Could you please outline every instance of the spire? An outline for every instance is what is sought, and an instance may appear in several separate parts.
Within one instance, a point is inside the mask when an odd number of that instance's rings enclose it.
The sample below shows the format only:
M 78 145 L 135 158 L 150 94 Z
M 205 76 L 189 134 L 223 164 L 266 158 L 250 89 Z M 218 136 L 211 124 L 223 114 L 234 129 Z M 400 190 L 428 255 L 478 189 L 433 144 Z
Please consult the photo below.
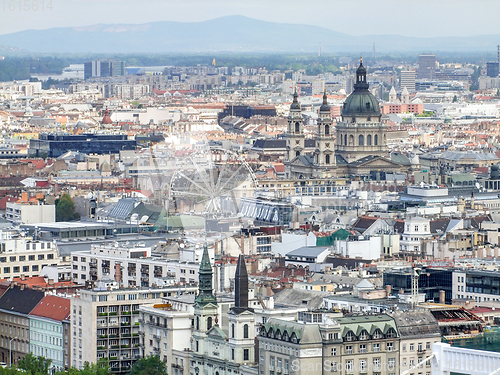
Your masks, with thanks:
M 216 303 L 216 299 L 213 294 L 212 277 L 212 268 L 208 251 L 207 245 L 205 242 L 203 254 L 199 270 L 199 292 L 195 299 L 195 304 L 202 306 L 209 303 Z
M 298 94 L 296 88 L 293 97 L 293 101 L 291 105 L 290 110 L 301 110 L 301 107 L 299 102 L 298 101 Z
M 326 112 L 330 113 L 330 108 L 328 104 L 327 99 L 326 89 L 325 87 L 323 98 L 323 102 L 320 108 L 320 112 Z
M 231 311 L 236 314 L 239 314 L 247 310 L 252 310 L 248 308 L 248 275 L 244 255 L 240 253 L 238 260 L 235 276 L 235 304 Z
M 366 70 L 362 62 L 362 56 L 360 59 L 360 64 L 357 70 L 356 71 L 356 82 L 354 86 L 354 90 L 359 90 L 368 89 L 368 85 L 366 79 Z

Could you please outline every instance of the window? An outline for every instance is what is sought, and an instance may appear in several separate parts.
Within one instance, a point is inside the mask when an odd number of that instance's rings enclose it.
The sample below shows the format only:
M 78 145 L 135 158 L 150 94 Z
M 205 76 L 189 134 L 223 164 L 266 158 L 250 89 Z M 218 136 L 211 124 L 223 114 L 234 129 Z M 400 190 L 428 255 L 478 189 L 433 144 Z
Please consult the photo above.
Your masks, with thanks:
M 411 351 L 414 351 L 414 345 L 412 342 L 409 347 L 410 352 Z
M 430 342 L 426 342 L 426 349 L 431 349 L 431 343 Z
M 353 347 L 352 345 L 348 345 L 347 347 L 346 345 L 346 354 L 353 354 Z
M 9 259 L 10 262 L 15 262 L 16 260 L 16 256 L 10 256 Z
M 387 345 L 387 350 L 389 351 L 393 351 L 394 349 L 394 343 L 390 342 L 388 342 Z
M 380 350 L 380 343 L 374 343 L 373 346 L 373 351 L 375 352 L 379 352 Z
M 364 146 L 364 135 L 359 135 L 359 146 Z
M 406 344 L 403 344 L 402 347 L 402 351 L 405 352 L 406 352 L 407 346 L 406 348 Z
M 52 254 L 47 254 L 47 259 L 52 260 L 54 259 L 54 255 Z
M 388 361 L 388 370 L 394 370 L 395 368 L 396 363 L 396 359 L 394 358 L 389 358 Z
M 337 349 L 335 348 L 331 348 L 331 356 L 336 356 L 337 354 Z
M 34 261 L 35 260 L 35 256 L 33 255 L 29 255 L 29 261 Z
M 349 331 L 346 336 L 346 341 L 353 341 L 354 337 L 353 332 L 351 331 Z
M 10 267 L 4 267 L 3 270 L 4 273 L 10 273 Z
M 137 298 L 137 294 L 129 294 L 128 299 L 131 300 L 136 300 Z
M 233 323 L 231 326 L 231 337 L 234 338 L 235 336 L 235 326 Z
M 15 273 L 19 273 L 20 271 L 20 267 L 19 266 L 15 266 L 14 268 L 13 266 L 13 272 Z
M 374 358 L 373 361 L 373 365 L 374 371 L 378 369 L 380 369 L 380 358 Z
M 19 256 L 19 261 L 25 261 L 26 260 L 26 256 Z
M 421 352 L 423 351 L 423 343 L 418 343 L 418 351 Z
M 107 301 L 107 295 L 100 295 L 98 298 L 99 301 Z
M 362 372 L 366 372 L 367 368 L 367 361 L 363 359 L 364 360 L 359 360 L 359 371 Z
M 207 322 L 207 331 L 211 329 L 212 327 L 212 317 L 208 317 Z
M 366 353 L 367 351 L 367 349 L 366 344 L 360 344 L 359 348 L 359 352 L 362 353 Z
M 243 327 L 243 332 L 244 338 L 248 338 L 249 334 L 249 328 L 247 324 L 246 323 Z
M 233 361 L 235 357 L 234 354 L 234 349 L 231 349 L 231 358 Z
M 117 300 L 121 301 L 124 300 L 125 300 L 125 295 L 117 295 Z
M 359 338 L 361 340 L 367 340 L 368 338 L 368 336 L 367 331 L 363 330 L 360 335 Z
M 353 360 L 348 360 L 347 362 L 346 360 L 345 366 L 346 372 L 351 373 L 353 372 Z

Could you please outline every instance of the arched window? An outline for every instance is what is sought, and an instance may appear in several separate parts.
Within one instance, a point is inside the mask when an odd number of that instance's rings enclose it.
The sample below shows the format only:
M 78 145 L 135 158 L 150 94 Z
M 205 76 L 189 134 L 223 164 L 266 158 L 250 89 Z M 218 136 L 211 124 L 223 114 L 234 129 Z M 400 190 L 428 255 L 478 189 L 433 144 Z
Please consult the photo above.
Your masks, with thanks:
M 235 326 L 233 323 L 231 326 L 231 335 L 233 339 L 235 336 Z
M 349 137 L 349 145 L 352 146 L 354 145 L 354 137 L 355 136 L 351 135 Z
M 344 145 L 347 145 L 347 133 L 344 137 Z
M 325 125 L 325 135 L 329 135 L 330 133 L 330 129 L 329 125 Z
M 196 319 L 196 330 L 199 330 L 200 328 L 200 321 L 198 316 Z
M 339 140 L 340 145 L 343 145 L 343 137 L 344 136 L 340 135 Z
M 325 155 L 325 162 L 326 164 L 330 164 L 330 155 Z
M 300 126 L 299 122 L 296 122 L 295 125 L 295 132 L 296 134 L 300 133 Z
M 378 136 L 376 133 L 374 136 L 374 145 L 377 146 L 378 144 Z
M 300 156 L 300 151 L 296 151 L 296 156 Z
M 372 144 L 372 137 L 369 133 L 369 135 L 367 135 L 367 146 L 371 146 Z
M 364 146 L 364 135 L 359 135 L 359 146 Z
M 212 327 L 212 317 L 208 317 L 207 322 L 207 331 L 211 329 Z
M 249 336 L 249 328 L 247 324 L 246 323 L 243 327 L 243 336 L 244 338 L 248 338 Z

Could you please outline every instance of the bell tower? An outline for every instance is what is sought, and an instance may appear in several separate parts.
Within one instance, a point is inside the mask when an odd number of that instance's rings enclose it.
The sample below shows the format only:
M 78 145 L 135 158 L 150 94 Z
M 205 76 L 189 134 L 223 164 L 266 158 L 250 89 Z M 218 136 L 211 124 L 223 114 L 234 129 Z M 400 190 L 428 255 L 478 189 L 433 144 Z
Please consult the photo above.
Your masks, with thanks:
M 297 156 L 304 154 L 305 143 L 304 128 L 304 123 L 301 111 L 301 106 L 298 100 L 298 95 L 296 91 L 295 91 L 289 113 L 288 122 L 288 131 L 286 137 L 287 158 L 286 159 L 288 162 L 292 160 Z
M 194 308 L 194 325 L 192 347 L 193 352 L 203 355 L 205 351 L 205 340 L 207 336 L 207 332 L 218 322 L 218 306 L 215 295 L 213 293 L 212 277 L 213 273 L 207 246 L 205 243 L 202 259 L 199 270 L 199 294 L 195 297 Z
M 334 156 L 335 142 L 334 133 L 332 127 L 332 120 L 330 108 L 327 102 L 326 89 L 323 96 L 323 103 L 320 108 L 317 122 L 318 126 L 316 142 L 316 151 L 315 164 L 320 167 L 330 167 L 335 166 L 335 154 Z
M 240 253 L 235 275 L 235 305 L 230 310 L 228 314 L 229 320 L 229 359 L 237 363 L 254 362 L 255 330 L 255 315 L 253 309 L 248 307 L 249 297 L 248 275 L 244 255 Z

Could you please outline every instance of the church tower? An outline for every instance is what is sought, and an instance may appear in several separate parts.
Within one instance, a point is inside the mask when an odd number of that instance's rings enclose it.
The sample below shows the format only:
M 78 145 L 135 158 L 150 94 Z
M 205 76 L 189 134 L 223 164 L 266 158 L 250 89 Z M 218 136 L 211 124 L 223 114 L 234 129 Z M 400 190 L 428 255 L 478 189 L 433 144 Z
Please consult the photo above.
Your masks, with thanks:
M 254 362 L 255 315 L 253 309 L 248 307 L 249 296 L 248 275 L 244 255 L 240 253 L 235 275 L 235 305 L 230 310 L 228 314 L 229 320 L 229 356 L 230 360 L 240 364 L 248 362 Z
M 305 144 L 304 127 L 304 123 L 301 111 L 301 106 L 298 100 L 298 95 L 296 91 L 295 91 L 289 113 L 288 122 L 288 131 L 286 137 L 287 158 L 286 159 L 288 162 L 292 160 L 297 156 L 304 154 Z
M 345 101 L 342 110 L 342 122 L 338 123 L 336 127 L 337 131 L 336 144 L 336 154 L 341 157 L 348 163 L 352 163 L 368 156 L 375 157 L 375 156 L 386 157 L 388 153 L 387 142 L 387 126 L 381 122 L 381 113 L 378 101 L 369 90 L 369 85 L 366 80 L 367 72 L 361 61 L 356 73 L 356 82 L 354 85 L 354 90 Z
M 218 318 L 217 314 L 218 310 L 218 306 L 215 295 L 213 294 L 212 277 L 213 273 L 207 246 L 205 243 L 202 259 L 199 270 L 199 292 L 195 299 L 194 306 L 194 326 L 192 348 L 193 352 L 203 356 L 205 349 L 205 340 L 207 336 L 207 332 L 218 322 Z
M 332 120 L 330 108 L 327 102 L 326 89 L 323 96 L 323 103 L 320 108 L 318 119 L 318 133 L 316 139 L 316 154 L 315 163 L 319 168 L 328 168 L 336 165 L 334 152 L 335 144 L 335 140 L 332 128 Z

